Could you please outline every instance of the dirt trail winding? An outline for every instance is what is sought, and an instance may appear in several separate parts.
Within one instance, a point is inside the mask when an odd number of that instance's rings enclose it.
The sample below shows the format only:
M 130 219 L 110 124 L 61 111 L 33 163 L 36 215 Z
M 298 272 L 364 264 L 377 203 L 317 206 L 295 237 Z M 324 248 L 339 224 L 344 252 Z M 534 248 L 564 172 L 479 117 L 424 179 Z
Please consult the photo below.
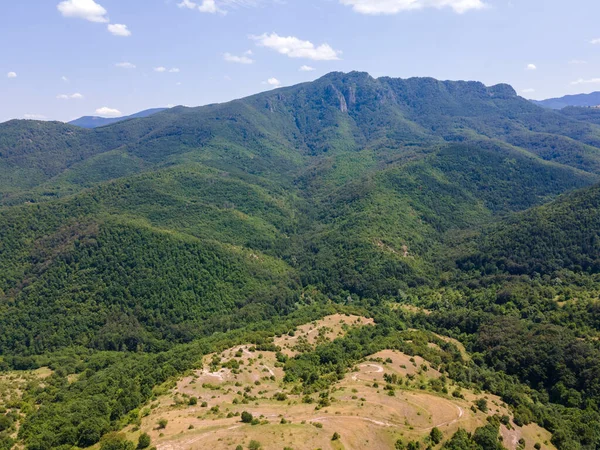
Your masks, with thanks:
M 365 374 L 377 373 L 381 373 L 385 371 L 384 370 L 383 367 L 375 364 L 363 364 L 359 366 L 360 368 L 365 367 L 372 367 L 376 369 L 377 370 L 367 371 L 366 370 Z M 359 374 L 357 373 L 352 376 L 352 380 L 355 381 L 359 381 Z

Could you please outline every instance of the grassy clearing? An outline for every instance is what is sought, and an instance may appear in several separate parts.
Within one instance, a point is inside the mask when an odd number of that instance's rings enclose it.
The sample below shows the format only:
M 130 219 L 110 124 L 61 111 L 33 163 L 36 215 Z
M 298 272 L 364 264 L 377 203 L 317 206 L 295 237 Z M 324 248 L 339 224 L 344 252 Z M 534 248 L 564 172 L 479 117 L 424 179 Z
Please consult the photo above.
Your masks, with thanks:
M 424 439 L 434 427 L 440 428 L 446 440 L 461 427 L 471 432 L 485 424 L 488 415 L 512 416 L 508 408 L 497 396 L 460 389 L 421 357 L 412 357 L 396 350 L 386 350 L 373 354 L 357 365 L 329 390 L 327 403 L 322 404 L 319 392 L 306 397 L 296 385 L 283 383 L 282 354 L 271 351 L 261 351 L 250 345 L 243 345 L 204 357 L 201 367 L 171 385 L 162 387 L 156 400 L 143 410 L 141 425 L 126 428 L 127 436 L 135 441 L 142 432 L 148 433 L 158 450 L 233 449 L 240 445 L 247 449 L 252 440 L 259 442 L 265 450 L 300 449 L 390 449 L 399 437 L 405 441 Z M 370 326 L 371 320 L 355 316 L 334 315 L 301 327 L 292 336 L 278 337 L 275 342 L 291 354 L 302 350 L 291 344 L 301 339 L 310 349 L 321 340 L 332 339 L 342 334 L 351 326 Z M 547 450 L 550 434 L 538 426 L 516 427 L 509 421 L 509 428 L 502 426 L 503 444 L 510 450 L 516 450 L 521 438 L 525 439 L 525 449 L 532 449 L 537 441 Z M 242 412 L 252 413 L 253 423 L 243 423 Z M 485 412 L 475 407 L 477 400 L 486 400 Z M 166 427 L 158 426 L 161 419 L 166 421 Z M 340 439 L 331 440 L 336 432 Z

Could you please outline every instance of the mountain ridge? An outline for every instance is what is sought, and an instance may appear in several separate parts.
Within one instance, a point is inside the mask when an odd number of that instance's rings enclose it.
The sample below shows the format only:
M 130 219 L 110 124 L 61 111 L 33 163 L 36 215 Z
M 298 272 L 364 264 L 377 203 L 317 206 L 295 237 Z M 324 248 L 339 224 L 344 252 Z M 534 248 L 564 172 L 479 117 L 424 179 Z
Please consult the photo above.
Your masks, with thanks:
M 588 94 L 582 94 L 566 95 L 562 97 L 553 98 L 542 100 L 532 100 L 532 102 L 542 107 L 559 110 L 568 107 L 596 107 L 600 106 L 600 91 L 596 91 Z
M 168 108 L 153 108 L 145 110 L 126 116 L 110 118 L 95 116 L 84 116 L 68 122 L 68 124 L 77 126 L 83 128 L 96 128 L 132 119 L 148 117 L 159 112 L 163 111 Z

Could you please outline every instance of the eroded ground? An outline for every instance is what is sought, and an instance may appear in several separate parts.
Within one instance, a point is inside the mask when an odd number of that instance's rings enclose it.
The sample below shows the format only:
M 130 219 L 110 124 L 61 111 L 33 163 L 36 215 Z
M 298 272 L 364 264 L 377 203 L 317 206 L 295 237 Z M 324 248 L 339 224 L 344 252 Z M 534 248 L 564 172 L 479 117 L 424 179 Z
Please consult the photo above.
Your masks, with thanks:
M 265 450 L 302 449 L 392 449 L 397 439 L 402 438 L 405 442 L 427 436 L 433 427 L 438 427 L 448 439 L 460 426 L 470 431 L 485 424 L 487 416 L 497 414 L 510 416 L 510 412 L 497 396 L 460 389 L 460 398 L 451 394 L 458 388 L 419 356 L 412 357 L 397 351 L 385 350 L 370 356 L 347 373 L 344 379 L 334 384 L 326 402 L 316 393 L 306 397 L 297 389 L 283 383 L 283 365 L 275 352 L 261 351 L 247 345 L 231 348 L 219 354 L 205 357 L 202 368 L 179 380 L 171 390 L 146 408 L 139 429 L 131 426 L 125 431 L 134 442 L 142 431 L 149 433 L 157 450 L 234 449 L 239 445 L 247 449 L 251 441 L 258 441 Z M 280 337 L 274 341 L 290 355 L 302 350 L 296 342 L 312 347 L 321 340 L 329 340 L 344 334 L 349 326 L 368 326 L 373 322 L 364 318 L 336 315 L 302 327 L 291 336 Z M 550 433 L 535 425 L 516 427 L 511 422 L 510 429 L 502 425 L 501 433 L 505 447 L 515 450 L 521 437 L 525 439 L 527 449 L 533 449 L 536 441 L 549 450 Z M 487 401 L 488 411 L 484 412 L 473 407 L 475 401 L 483 398 Z M 240 415 L 244 411 L 252 413 L 255 424 L 242 423 Z M 338 433 L 341 439 L 332 441 L 333 433 Z M 164 428 L 158 426 L 160 419 L 167 422 Z

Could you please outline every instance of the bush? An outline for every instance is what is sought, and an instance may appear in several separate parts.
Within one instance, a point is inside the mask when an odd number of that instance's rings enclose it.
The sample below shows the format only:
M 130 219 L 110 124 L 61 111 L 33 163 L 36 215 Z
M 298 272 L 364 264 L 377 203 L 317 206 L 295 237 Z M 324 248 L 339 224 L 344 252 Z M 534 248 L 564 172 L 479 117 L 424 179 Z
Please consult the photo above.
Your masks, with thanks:
M 157 423 L 158 425 L 158 429 L 165 429 L 168 423 L 168 420 L 167 420 L 163 418 L 159 419 Z
M 123 434 L 115 433 L 110 433 L 104 437 L 101 441 L 100 446 L 100 450 L 134 450 L 134 444 L 130 441 L 126 440 L 125 436 Z
M 243 411 L 241 415 L 241 421 L 244 423 L 252 423 L 253 419 L 253 418 L 252 414 L 246 411 Z
M 262 446 L 259 442 L 255 440 L 251 440 L 248 446 L 248 449 L 251 450 L 259 450 L 263 447 Z
M 193 406 L 197 405 L 198 401 L 199 400 L 195 397 L 190 397 L 189 402 L 188 402 L 190 406 Z
M 477 400 L 476 400 L 475 404 L 478 409 L 483 412 L 486 413 L 488 410 L 487 400 L 482 398 Z
M 443 434 L 441 430 L 440 430 L 436 427 L 435 427 L 430 431 L 430 436 L 431 442 L 435 445 L 439 444 L 443 439 Z
M 335 432 L 334 433 L 331 440 L 334 441 L 336 441 L 340 439 L 342 437 L 338 434 L 340 433 Z
M 144 434 L 141 434 L 138 440 L 137 450 L 138 449 L 145 449 L 149 447 L 151 442 L 151 438 L 150 437 L 147 433 L 142 433 Z

